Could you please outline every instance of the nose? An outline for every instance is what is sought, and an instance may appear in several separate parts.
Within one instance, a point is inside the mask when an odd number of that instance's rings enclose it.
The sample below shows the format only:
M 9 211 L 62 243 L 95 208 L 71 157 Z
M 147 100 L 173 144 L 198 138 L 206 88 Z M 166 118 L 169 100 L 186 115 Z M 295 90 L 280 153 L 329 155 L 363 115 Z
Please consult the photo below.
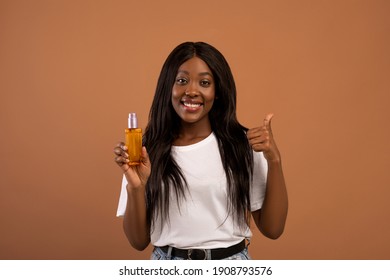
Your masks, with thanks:
M 185 91 L 185 95 L 192 97 L 198 96 L 199 95 L 199 91 L 197 86 L 196 83 L 192 82 L 191 81 Z

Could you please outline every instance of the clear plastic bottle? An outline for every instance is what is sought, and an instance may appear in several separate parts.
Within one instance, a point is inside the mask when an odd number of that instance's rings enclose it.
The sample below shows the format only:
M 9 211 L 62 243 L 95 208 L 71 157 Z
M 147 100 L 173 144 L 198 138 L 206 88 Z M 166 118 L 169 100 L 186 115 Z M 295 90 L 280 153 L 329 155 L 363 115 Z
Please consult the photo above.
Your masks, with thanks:
M 125 143 L 128 148 L 129 161 L 128 165 L 136 165 L 140 164 L 142 147 L 142 129 L 138 128 L 138 124 L 137 117 L 136 113 L 130 113 L 128 119 L 128 128 L 125 129 Z

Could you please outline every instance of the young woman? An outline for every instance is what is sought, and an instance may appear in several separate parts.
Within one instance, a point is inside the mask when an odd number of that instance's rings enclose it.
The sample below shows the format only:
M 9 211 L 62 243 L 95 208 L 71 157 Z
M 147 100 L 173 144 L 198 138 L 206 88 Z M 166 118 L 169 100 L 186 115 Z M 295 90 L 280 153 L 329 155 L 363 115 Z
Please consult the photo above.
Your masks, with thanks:
M 123 224 L 125 233 L 131 245 L 138 250 L 143 250 L 151 243 L 155 246 L 151 259 L 250 259 L 246 244 L 252 235 L 249 225 L 251 215 L 259 230 L 266 236 L 273 239 L 278 238 L 283 232 L 287 215 L 288 202 L 280 155 L 272 134 L 271 123 L 272 114 L 268 114 L 257 128 L 247 129 L 238 122 L 236 115 L 236 90 L 234 80 L 229 65 L 221 53 L 211 45 L 201 42 L 186 42 L 176 47 L 170 54 L 162 67 L 144 136 L 141 165 L 135 166 L 128 166 L 127 147 L 121 142 L 114 149 L 115 161 L 124 173 L 117 216 L 124 216 Z

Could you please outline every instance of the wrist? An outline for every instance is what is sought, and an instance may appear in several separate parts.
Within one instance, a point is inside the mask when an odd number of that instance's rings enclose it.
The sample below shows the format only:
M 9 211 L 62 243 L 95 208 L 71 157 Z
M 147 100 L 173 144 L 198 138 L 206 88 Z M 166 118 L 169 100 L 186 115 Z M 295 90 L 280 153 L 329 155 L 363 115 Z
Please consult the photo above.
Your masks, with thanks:
M 127 187 L 127 191 L 129 195 L 132 194 L 136 194 L 140 192 L 145 192 L 145 186 L 141 184 L 137 186 L 130 186 L 128 183 Z
M 271 167 L 280 167 L 282 163 L 280 156 L 279 158 L 267 159 L 268 166 Z

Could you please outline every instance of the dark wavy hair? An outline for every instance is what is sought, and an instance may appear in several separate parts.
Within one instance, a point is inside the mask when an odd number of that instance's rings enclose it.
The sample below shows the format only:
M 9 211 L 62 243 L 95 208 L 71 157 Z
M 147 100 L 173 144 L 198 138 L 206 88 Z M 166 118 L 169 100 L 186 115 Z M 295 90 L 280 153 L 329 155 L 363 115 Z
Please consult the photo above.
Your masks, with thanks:
M 171 145 L 179 134 L 181 127 L 181 122 L 172 105 L 171 98 L 173 87 L 179 67 L 186 61 L 196 56 L 204 61 L 212 72 L 215 82 L 215 100 L 209 115 L 211 127 L 217 139 L 222 162 L 226 175 L 228 187 L 228 200 L 229 214 L 233 214 L 239 225 L 241 226 L 249 223 L 250 215 L 250 199 L 249 192 L 253 169 L 253 157 L 252 150 L 246 137 L 247 129 L 238 122 L 236 115 L 236 87 L 230 67 L 222 54 L 215 47 L 203 42 L 186 42 L 179 45 L 170 53 L 162 67 L 149 115 L 148 125 L 145 130 L 144 143 L 148 151 L 152 165 L 151 172 L 146 188 L 147 217 L 149 225 L 153 226 L 154 219 L 159 215 L 164 220 L 169 219 L 168 211 L 171 194 L 174 193 L 178 202 L 185 196 L 187 186 L 185 178 L 180 168 L 171 156 Z

